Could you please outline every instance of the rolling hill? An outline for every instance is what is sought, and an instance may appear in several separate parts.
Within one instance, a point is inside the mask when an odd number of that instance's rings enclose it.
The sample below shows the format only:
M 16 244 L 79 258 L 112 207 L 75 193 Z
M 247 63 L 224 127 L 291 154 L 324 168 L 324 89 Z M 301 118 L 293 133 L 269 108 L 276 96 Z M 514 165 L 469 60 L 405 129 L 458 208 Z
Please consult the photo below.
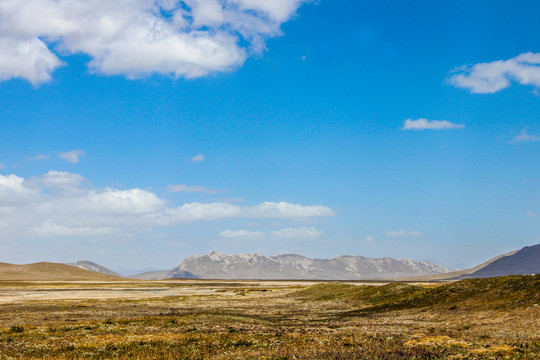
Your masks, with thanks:
M 0 281 L 52 281 L 93 280 L 97 281 L 114 280 L 118 280 L 123 279 L 118 277 L 99 273 L 64 264 L 45 262 L 41 262 L 32 264 L 18 265 L 4 263 L 0 263 Z

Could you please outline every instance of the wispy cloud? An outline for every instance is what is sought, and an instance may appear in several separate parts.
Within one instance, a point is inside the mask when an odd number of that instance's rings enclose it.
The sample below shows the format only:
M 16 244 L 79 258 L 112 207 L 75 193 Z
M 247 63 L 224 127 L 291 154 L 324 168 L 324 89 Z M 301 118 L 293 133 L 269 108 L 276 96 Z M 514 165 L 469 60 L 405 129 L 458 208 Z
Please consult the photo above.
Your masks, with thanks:
M 216 190 L 201 186 L 190 186 L 183 184 L 179 184 L 175 185 L 168 185 L 167 188 L 168 192 L 175 193 L 200 193 L 213 194 L 226 193 L 226 191 L 218 190 Z
M 227 238 L 258 239 L 263 238 L 271 239 L 273 238 L 292 239 L 303 239 L 301 240 L 319 238 L 323 236 L 324 232 L 314 228 L 298 227 L 300 228 L 286 228 L 269 232 L 261 231 L 253 231 L 241 229 L 239 230 L 225 230 L 220 233 L 220 237 Z
M 392 230 L 387 232 L 387 237 L 415 237 L 422 236 L 425 234 L 424 233 L 420 231 L 415 231 L 396 230 Z
M 220 232 L 219 236 L 223 238 L 249 239 L 253 239 L 263 237 L 264 233 L 260 231 L 238 230 L 224 230 Z
M 80 156 L 85 155 L 85 152 L 82 150 L 73 150 L 66 152 L 62 152 L 58 154 L 58 157 L 70 163 L 79 163 L 80 161 Z
M 59 58 L 59 54 L 86 54 L 90 57 L 89 67 L 92 72 L 107 75 L 122 75 L 132 79 L 143 77 L 156 73 L 173 75 L 174 77 L 197 78 L 211 73 L 231 71 L 241 66 L 247 57 L 264 52 L 266 39 L 281 35 L 280 26 L 293 17 L 300 6 L 311 0 L 185 0 L 181 1 L 161 0 L 93 0 L 25 0 L 25 1 L 0 1 L 0 16 L 2 23 L 0 30 L 0 80 L 20 77 L 36 85 L 50 80 L 54 70 L 66 64 Z
M 540 135 L 536 135 L 528 134 L 528 130 L 529 129 L 525 128 L 519 134 L 512 138 L 511 142 L 517 143 L 518 142 L 535 142 L 540 141 Z
M 540 217 L 540 214 L 532 212 L 528 212 L 527 215 L 529 217 Z
M 405 120 L 404 124 L 402 128 L 404 130 L 436 130 L 457 129 L 461 129 L 466 126 L 463 124 L 458 124 L 454 123 L 444 120 L 430 120 L 421 118 L 416 120 L 409 119 Z
M 469 89 L 471 93 L 495 93 L 510 86 L 514 82 L 523 85 L 528 85 L 536 87 L 540 87 L 540 53 L 527 52 L 510 59 L 463 66 L 454 70 L 448 82 L 456 87 Z
M 149 191 L 137 188 L 128 189 L 94 188 L 89 180 L 78 174 L 66 172 L 50 171 L 46 174 L 25 179 L 16 175 L 0 175 L 0 203 L 5 206 L 1 208 L 0 227 L 0 239 L 12 239 L 45 236 L 87 236 L 99 234 L 114 234 L 123 236 L 156 228 L 176 226 L 195 222 L 242 218 L 271 219 L 290 219 L 333 216 L 333 210 L 321 205 L 305 205 L 282 202 L 265 202 L 252 206 L 245 206 L 220 202 L 205 203 L 193 202 L 174 207 L 168 206 L 168 201 Z M 307 234 L 316 234 L 311 229 L 298 230 Z M 285 230 L 283 236 L 293 231 Z
M 50 159 L 50 157 L 46 155 L 42 154 L 39 154 L 39 155 L 31 157 L 30 157 L 26 160 L 35 161 L 42 160 L 46 160 Z
M 305 227 L 298 228 L 285 228 L 280 230 L 272 231 L 272 235 L 283 238 L 292 239 L 310 239 L 319 238 L 323 236 L 324 232 L 312 227 L 309 228 Z
M 192 157 L 191 160 L 193 162 L 202 162 L 206 159 L 205 158 L 202 154 L 198 154 L 198 155 Z

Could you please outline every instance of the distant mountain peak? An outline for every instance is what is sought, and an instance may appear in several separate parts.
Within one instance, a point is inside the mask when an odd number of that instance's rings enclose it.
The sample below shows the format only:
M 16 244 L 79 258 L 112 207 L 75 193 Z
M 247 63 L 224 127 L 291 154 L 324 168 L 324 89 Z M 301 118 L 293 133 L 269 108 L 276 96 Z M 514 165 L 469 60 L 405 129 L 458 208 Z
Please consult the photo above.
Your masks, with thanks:
M 117 273 L 105 267 L 95 263 L 88 260 L 80 260 L 74 263 L 69 263 L 66 265 L 74 266 L 82 269 L 91 271 L 103 274 L 115 276 L 122 276 Z

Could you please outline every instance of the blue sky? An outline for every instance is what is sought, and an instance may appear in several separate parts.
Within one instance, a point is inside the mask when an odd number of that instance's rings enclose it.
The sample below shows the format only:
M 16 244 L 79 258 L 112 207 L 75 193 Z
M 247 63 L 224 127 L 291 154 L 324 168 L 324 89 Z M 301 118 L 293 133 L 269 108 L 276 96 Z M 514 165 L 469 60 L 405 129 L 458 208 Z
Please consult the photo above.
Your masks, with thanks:
M 88 259 L 113 268 L 171 268 L 188 256 L 216 250 L 228 253 L 256 252 L 268 255 L 292 252 L 307 256 L 327 258 L 344 254 L 434 260 L 452 268 L 470 267 L 495 255 L 540 242 L 540 47 L 538 43 L 540 2 L 534 1 L 355 1 L 241 0 L 203 1 L 141 0 L 95 1 L 7 1 L 0 4 L 0 261 L 18 263 Z

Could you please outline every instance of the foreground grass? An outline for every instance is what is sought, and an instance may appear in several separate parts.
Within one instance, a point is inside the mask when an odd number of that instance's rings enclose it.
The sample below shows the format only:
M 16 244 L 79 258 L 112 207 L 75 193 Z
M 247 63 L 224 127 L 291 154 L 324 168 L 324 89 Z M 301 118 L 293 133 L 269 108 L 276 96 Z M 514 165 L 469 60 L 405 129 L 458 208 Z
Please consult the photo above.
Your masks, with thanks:
M 292 287 L 241 287 L 215 282 L 215 294 L 200 296 L 176 296 L 120 301 L 102 300 L 70 301 L 44 300 L 0 306 L 0 359 L 285 359 L 540 359 L 540 311 L 538 303 L 540 276 L 528 276 L 466 281 L 433 287 L 425 287 L 394 283 L 383 286 L 361 286 L 336 283 L 320 284 L 299 289 Z

